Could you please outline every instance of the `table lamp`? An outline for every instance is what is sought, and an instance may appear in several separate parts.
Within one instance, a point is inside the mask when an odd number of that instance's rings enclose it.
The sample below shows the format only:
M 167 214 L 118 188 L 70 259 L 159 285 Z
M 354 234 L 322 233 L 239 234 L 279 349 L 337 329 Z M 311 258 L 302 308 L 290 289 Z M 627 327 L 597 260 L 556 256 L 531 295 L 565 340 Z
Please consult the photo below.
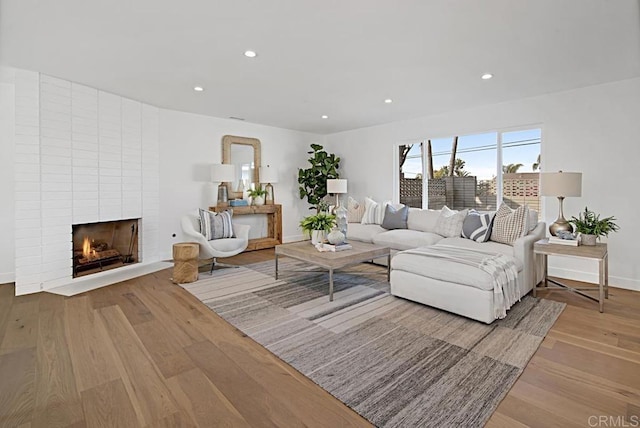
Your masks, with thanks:
M 217 201 L 217 206 L 228 206 L 228 193 L 227 186 L 223 183 L 228 182 L 233 182 L 235 178 L 235 166 L 231 164 L 213 164 L 211 168 L 211 181 L 215 183 L 219 183 Z
M 347 194 L 347 179 L 327 179 L 327 193 L 331 194 L 335 194 L 336 198 L 336 204 L 333 210 L 333 214 L 335 214 L 336 218 L 336 222 L 338 230 L 344 234 L 346 239 L 347 233 L 347 210 L 345 206 L 340 205 L 340 200 L 339 198 L 340 194 Z
M 563 231 L 574 232 L 571 224 L 564 218 L 563 209 L 563 202 L 565 197 L 577 197 L 581 196 L 581 182 L 582 174 L 577 172 L 568 172 L 558 171 L 560 172 L 541 173 L 541 196 L 554 196 L 558 198 L 559 202 L 559 212 L 557 220 L 549 226 L 549 231 L 552 236 L 556 236 L 558 232 Z
M 274 190 L 272 184 L 278 182 L 278 173 L 276 169 L 271 167 L 268 165 L 265 167 L 260 166 L 259 171 L 259 177 L 260 183 L 266 183 L 265 190 L 267 193 L 265 199 L 265 204 L 274 204 L 275 199 L 274 194 Z

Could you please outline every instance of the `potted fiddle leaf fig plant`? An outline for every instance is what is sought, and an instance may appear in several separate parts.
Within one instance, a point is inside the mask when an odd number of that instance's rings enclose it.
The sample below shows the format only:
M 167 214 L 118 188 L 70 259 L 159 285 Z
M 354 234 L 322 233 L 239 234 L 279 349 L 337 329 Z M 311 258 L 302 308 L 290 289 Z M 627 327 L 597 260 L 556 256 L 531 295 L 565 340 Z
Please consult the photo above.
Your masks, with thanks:
M 619 226 L 613 221 L 617 220 L 612 216 L 601 219 L 599 215 L 585 207 L 584 211 L 580 213 L 578 217 L 573 216 L 568 222 L 575 226 L 575 232 L 579 233 L 582 245 L 596 245 L 596 240 L 603 236 L 608 236 L 609 233 L 619 231 Z
M 300 227 L 303 231 L 305 235 L 310 236 L 312 244 L 323 243 L 326 239 L 326 235 L 334 226 L 336 222 L 336 217 L 334 215 L 323 212 L 317 213 L 319 214 L 309 216 L 300 221 Z
M 267 192 L 265 188 L 264 190 L 260 184 L 254 189 L 252 189 L 248 190 L 247 194 L 252 198 L 252 205 L 264 205 Z
M 298 171 L 299 195 L 300 199 L 306 199 L 309 204 L 313 206 L 309 209 L 315 209 L 318 214 L 322 211 L 323 198 L 327 195 L 327 179 L 339 179 L 338 169 L 341 159 L 334 154 L 330 154 L 323 150 L 323 146 L 318 144 L 311 144 L 312 151 L 307 152 L 312 155 L 308 160 L 310 167 L 305 169 L 299 168 Z

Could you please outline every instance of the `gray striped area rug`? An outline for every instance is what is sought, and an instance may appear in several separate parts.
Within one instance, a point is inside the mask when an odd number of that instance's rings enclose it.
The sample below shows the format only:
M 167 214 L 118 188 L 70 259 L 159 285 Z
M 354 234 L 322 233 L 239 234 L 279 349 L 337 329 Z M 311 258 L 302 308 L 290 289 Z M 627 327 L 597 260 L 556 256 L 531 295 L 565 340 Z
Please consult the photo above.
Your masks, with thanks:
M 238 268 L 216 271 L 213 276 L 203 274 L 198 282 L 181 285 L 222 317 L 377 426 L 406 427 L 483 426 L 521 373 L 564 308 L 562 303 L 526 296 L 510 310 L 506 318 L 488 325 L 389 295 L 389 285 L 379 266 L 363 264 L 353 268 L 358 271 L 334 274 L 335 301 L 328 301 L 328 274 L 316 272 L 301 262 L 281 257 L 279 269 L 291 271 L 274 280 L 274 262 L 257 263 Z

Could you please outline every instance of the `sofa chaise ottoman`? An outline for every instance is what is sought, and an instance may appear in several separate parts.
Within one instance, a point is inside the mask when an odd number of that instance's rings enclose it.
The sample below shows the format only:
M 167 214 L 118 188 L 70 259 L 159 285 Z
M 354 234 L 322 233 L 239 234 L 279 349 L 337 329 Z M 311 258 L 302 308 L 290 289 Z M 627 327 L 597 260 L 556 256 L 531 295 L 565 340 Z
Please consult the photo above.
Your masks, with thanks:
M 497 320 L 493 278 L 486 272 L 476 267 L 441 258 L 422 257 L 410 251 L 401 251 L 396 253 L 391 262 L 391 271 L 390 288 L 393 295 L 451 312 L 489 324 Z M 527 249 L 545 234 L 545 223 L 540 223 L 532 232 L 516 241 L 513 246 L 493 242 L 479 243 L 462 238 L 444 238 L 429 248 L 436 250 L 443 247 L 467 249 L 483 253 L 504 255 L 514 262 L 517 270 L 516 298 L 519 299 L 531 291 L 539 275 L 532 260 L 528 263 L 522 262 Z M 515 257 L 513 253 L 519 253 L 521 257 Z

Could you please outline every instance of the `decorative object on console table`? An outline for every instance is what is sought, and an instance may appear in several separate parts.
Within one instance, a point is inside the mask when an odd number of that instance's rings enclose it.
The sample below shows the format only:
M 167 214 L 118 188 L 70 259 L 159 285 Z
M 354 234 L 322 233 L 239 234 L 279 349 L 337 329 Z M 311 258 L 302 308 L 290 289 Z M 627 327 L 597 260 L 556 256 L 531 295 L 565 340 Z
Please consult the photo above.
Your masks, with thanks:
M 565 197 L 577 197 L 581 196 L 581 182 L 582 174 L 577 172 L 566 172 L 560 171 L 552 173 L 545 172 L 541 173 L 541 196 L 554 196 L 558 198 L 559 202 L 559 212 L 557 220 L 549 226 L 549 231 L 552 236 L 556 236 L 559 231 L 565 231 L 572 232 L 572 225 L 564 218 L 563 207 L 563 202 Z
M 211 168 L 211 181 L 215 183 L 219 183 L 218 190 L 217 202 L 217 206 L 226 207 L 228 204 L 228 193 L 227 186 L 223 184 L 226 182 L 233 181 L 235 176 L 235 166 L 230 164 L 214 164 Z
M 259 183 L 255 188 L 248 191 L 248 195 L 252 198 L 252 200 L 251 204 L 254 205 L 259 206 L 264 205 L 267 192 Z
M 249 239 L 248 244 L 245 251 L 251 251 L 272 248 L 278 245 L 282 244 L 282 206 L 278 204 L 273 205 L 251 206 L 239 206 L 233 208 L 233 212 L 234 218 L 245 215 L 265 215 L 267 218 L 267 236 L 257 238 Z M 220 212 L 225 208 L 217 207 L 209 207 L 209 211 Z
M 275 201 L 274 190 L 272 184 L 277 183 L 278 181 L 278 173 L 276 169 L 271 167 L 268 165 L 265 167 L 260 167 L 259 174 L 261 183 L 266 183 L 265 188 L 266 194 L 265 199 L 265 203 L 269 205 L 273 205 Z
M 346 179 L 329 179 L 327 182 L 327 192 L 330 194 L 335 194 L 336 200 L 336 204 L 333 210 L 333 213 L 336 217 L 336 222 L 338 230 L 343 233 L 344 236 L 347 237 L 347 229 L 348 221 L 347 216 L 348 212 L 346 207 L 340 204 L 340 195 L 347 193 L 348 184 Z
M 618 231 L 619 227 L 615 222 L 614 224 L 615 217 L 612 216 L 601 219 L 599 215 L 585 207 L 584 211 L 580 213 L 578 218 L 572 217 L 569 223 L 573 224 L 576 228 L 576 232 L 579 233 L 582 245 L 592 246 L 596 245 L 596 240 L 603 236 L 608 236 L 609 233 Z
M 244 207 L 249 206 L 248 201 L 244 199 L 235 199 L 229 201 L 229 206 L 234 207 Z

